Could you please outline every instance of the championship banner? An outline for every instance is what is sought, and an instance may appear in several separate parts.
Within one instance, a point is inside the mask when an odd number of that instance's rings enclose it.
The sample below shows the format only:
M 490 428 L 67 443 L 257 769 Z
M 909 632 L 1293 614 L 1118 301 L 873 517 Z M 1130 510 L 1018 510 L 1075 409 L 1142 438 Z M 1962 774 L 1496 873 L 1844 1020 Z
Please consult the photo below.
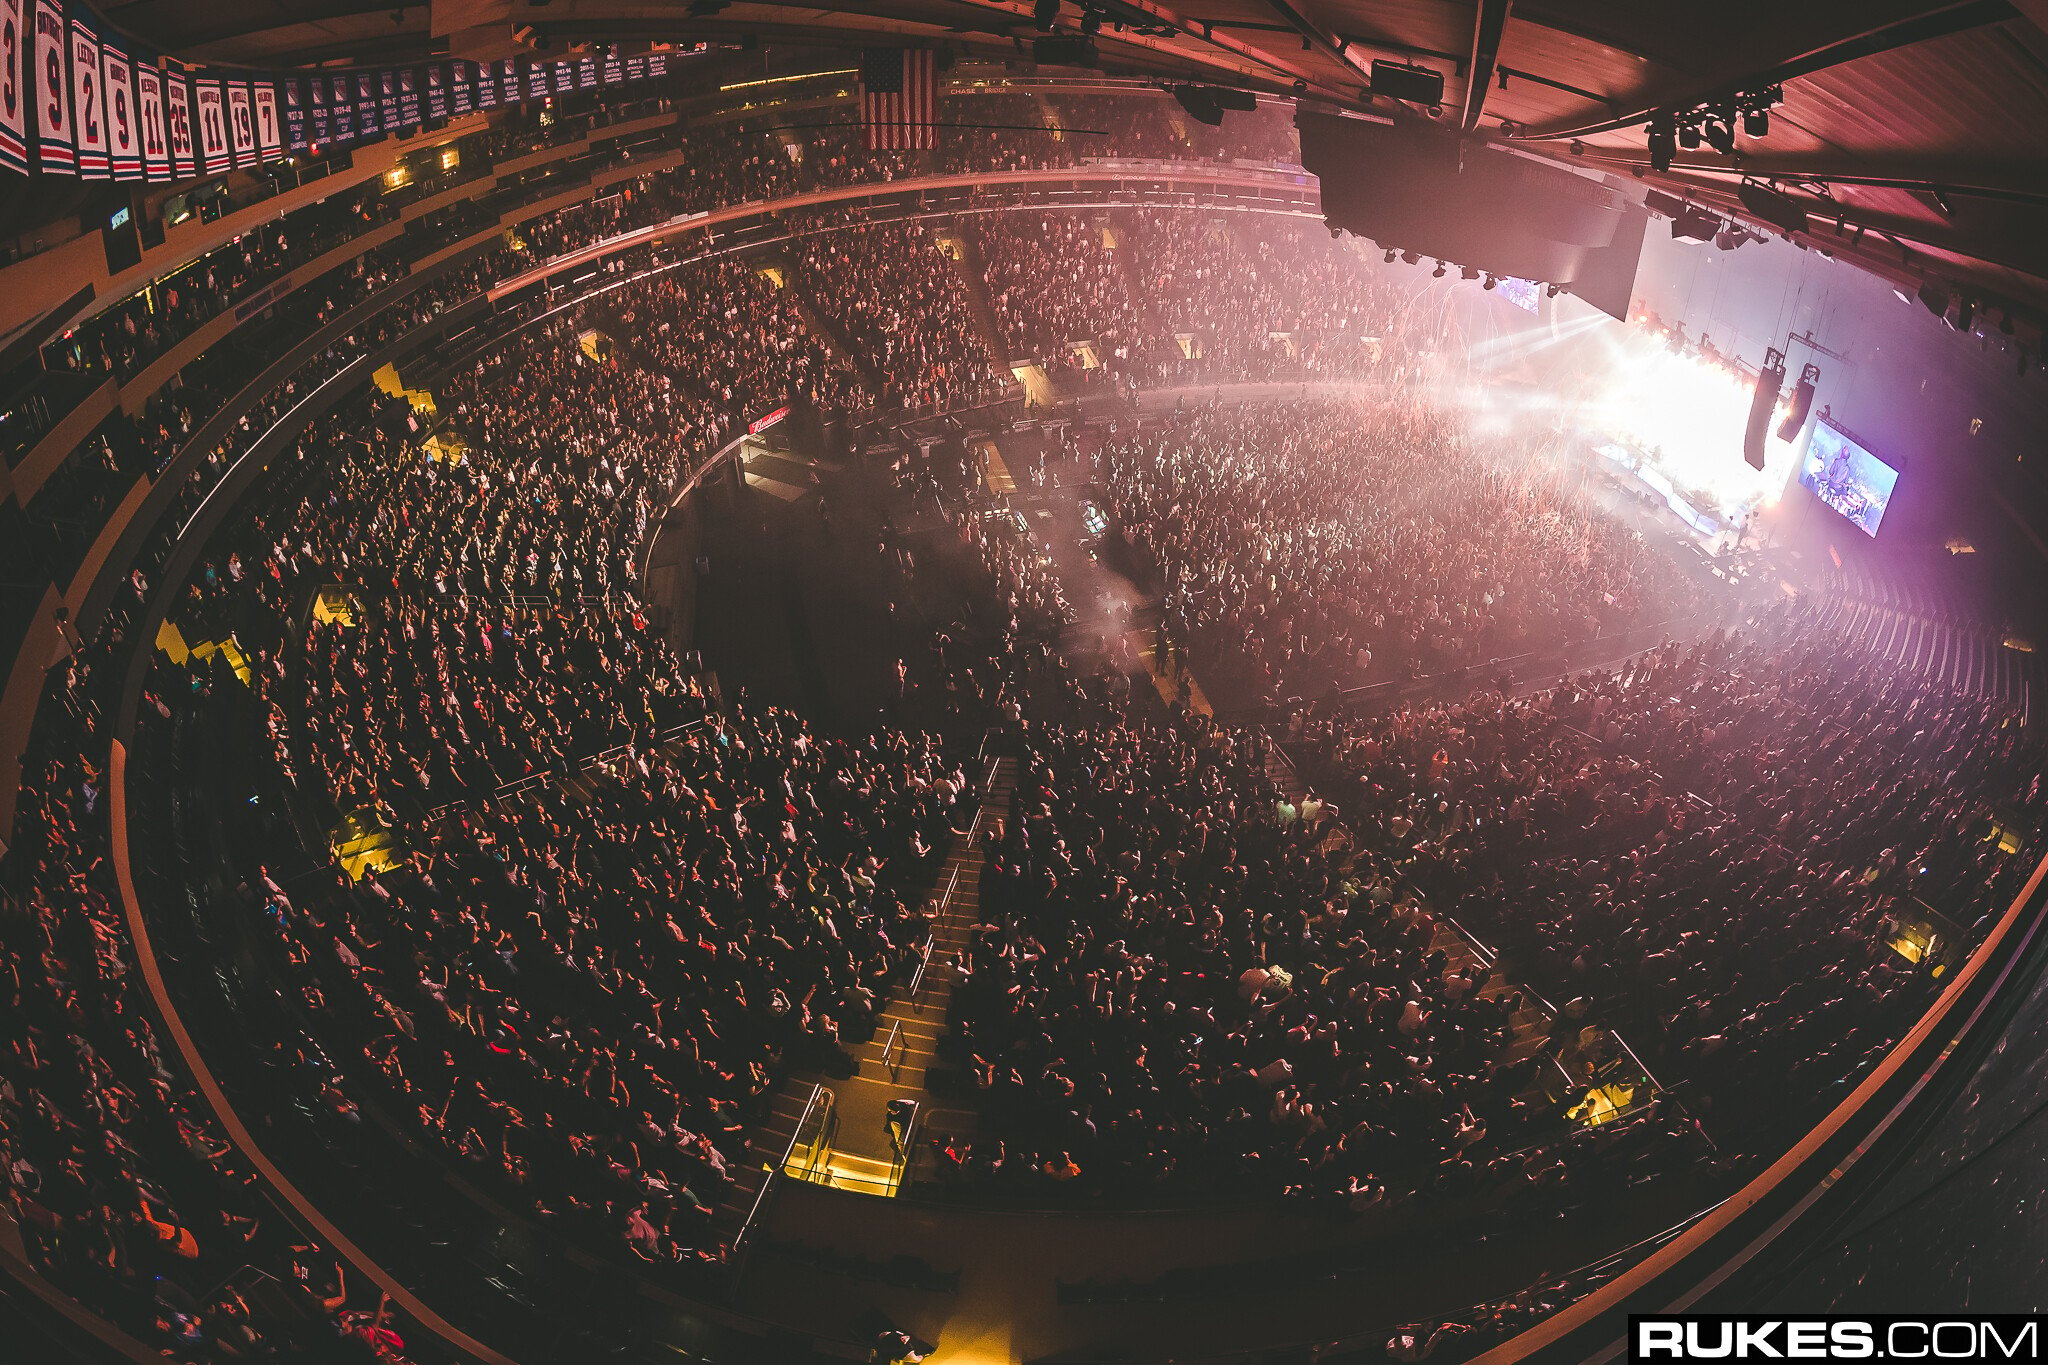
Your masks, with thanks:
M 187 74 L 175 68 L 165 68 L 162 77 L 165 103 L 167 139 L 173 179 L 184 179 L 199 174 L 198 148 L 195 133 L 195 115 L 191 100 L 191 84 Z
M 552 87 L 550 67 L 546 64 L 536 62 L 530 64 L 527 70 L 526 99 L 530 101 L 545 101 L 551 93 Z
M 172 176 L 165 104 L 163 76 L 155 59 L 145 54 L 137 54 L 134 64 L 143 165 L 146 179 L 153 182 L 169 181 Z
M 114 38 L 102 42 L 101 71 L 107 119 L 108 152 L 111 175 L 117 180 L 139 180 L 143 178 L 142 150 L 130 59 Z
M 358 140 L 372 140 L 385 130 L 380 116 L 379 84 L 372 73 L 358 73 L 355 78 L 355 133 Z
M 575 63 L 568 61 L 558 61 L 551 64 L 553 93 L 562 94 L 572 93 L 576 87 Z
M 497 63 L 498 87 L 498 98 L 501 105 L 520 103 L 526 98 L 525 87 L 517 58 L 504 58 Z
M 287 152 L 293 154 L 303 153 L 308 147 L 307 108 L 307 83 L 294 75 L 281 74 L 275 78 L 276 88 L 281 92 L 283 107 L 284 145 Z
M 476 77 L 474 64 L 464 60 L 456 60 L 449 68 L 449 90 L 450 112 L 453 117 L 463 117 L 473 112 Z
M 328 140 L 340 144 L 348 144 L 355 140 L 353 81 L 346 75 L 332 76 L 329 86 L 329 114 L 330 118 L 329 139 L 315 138 L 316 143 L 323 143 Z
M 626 57 L 624 61 L 625 71 L 625 79 L 630 82 L 642 80 L 647 76 L 647 57 L 643 54 L 637 54 Z
M 193 81 L 193 113 L 202 173 L 209 175 L 219 174 L 232 169 L 233 160 L 229 137 L 224 89 L 219 79 L 202 77 Z
M 379 92 L 378 106 L 380 127 L 386 134 L 395 131 L 400 124 L 400 109 L 397 72 L 391 69 L 383 69 L 376 74 L 377 88 Z
M 243 169 L 251 168 L 258 164 L 257 142 L 254 125 L 253 104 L 249 82 L 231 79 L 224 84 L 230 132 L 230 148 L 235 168 Z
M 576 89 L 581 90 L 596 88 L 599 83 L 598 63 L 595 57 L 586 56 L 577 59 L 575 63 Z
M 284 155 L 283 137 L 279 124 L 277 88 L 269 79 L 257 79 L 252 88 L 256 120 L 256 135 L 259 160 L 266 161 L 281 160 Z
M 663 52 L 650 52 L 647 58 L 646 76 L 651 79 L 662 77 L 668 74 L 670 61 L 670 54 Z
M 606 48 L 602 61 L 600 77 L 604 85 L 616 85 L 624 82 L 626 77 L 624 64 L 616 44 Z
M 418 68 L 408 67 L 397 70 L 396 76 L 398 89 L 398 107 L 397 118 L 399 127 L 417 127 L 422 121 L 421 101 L 418 86 Z
M 437 123 L 447 119 L 449 112 L 449 99 L 447 69 L 444 63 L 432 63 L 425 68 L 426 99 L 425 115 L 428 120 Z
M 41 170 L 70 174 L 75 173 L 77 164 L 72 113 L 72 93 L 66 72 L 67 37 L 63 13 L 59 0 L 35 0 L 34 84 L 37 124 L 37 160 Z
M 90 17 L 81 11 L 70 15 L 69 45 L 73 96 L 73 113 L 77 173 L 82 179 L 109 179 L 105 101 L 100 70 L 100 45 Z

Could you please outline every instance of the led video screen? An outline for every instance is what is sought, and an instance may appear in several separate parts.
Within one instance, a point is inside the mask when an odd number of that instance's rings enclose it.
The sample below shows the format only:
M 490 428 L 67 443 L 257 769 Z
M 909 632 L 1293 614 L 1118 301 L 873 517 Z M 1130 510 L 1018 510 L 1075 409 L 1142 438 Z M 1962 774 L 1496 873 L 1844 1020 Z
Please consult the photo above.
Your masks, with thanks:
M 1816 422 L 1799 474 L 1799 482 L 1829 507 L 1850 521 L 1867 535 L 1876 536 L 1898 479 L 1898 472 L 1831 424 L 1823 420 Z

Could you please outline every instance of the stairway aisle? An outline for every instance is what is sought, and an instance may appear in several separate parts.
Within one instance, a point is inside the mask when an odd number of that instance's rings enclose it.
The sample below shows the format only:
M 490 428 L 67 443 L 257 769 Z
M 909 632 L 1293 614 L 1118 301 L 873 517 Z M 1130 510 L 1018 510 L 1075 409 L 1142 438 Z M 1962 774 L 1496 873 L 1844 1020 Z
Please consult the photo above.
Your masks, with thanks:
M 967 295 L 970 313 L 991 357 L 1001 372 L 1012 373 L 1013 365 L 1008 345 L 988 291 L 985 261 L 978 238 L 965 226 L 953 225 L 939 235 L 957 244 L 957 253 L 949 253 Z
M 1450 965 L 1476 975 L 1482 982 L 1477 995 L 1492 1000 L 1519 990 L 1498 968 L 1496 956 L 1472 939 L 1446 917 L 1436 917 L 1431 949 L 1443 953 Z M 1555 1020 L 1532 992 L 1522 991 L 1522 1003 L 1512 1016 L 1513 1041 L 1509 1051 L 1510 1060 L 1520 1060 L 1541 1050 L 1549 1039 Z M 1275 789 L 1297 807 L 1308 790 L 1279 743 L 1269 743 L 1264 768 Z
M 937 886 L 931 962 L 915 997 L 892 1001 L 878 1018 L 874 1038 L 854 1049 L 857 1074 L 842 1080 L 809 1076 L 792 1077 L 775 1096 L 768 1118 L 748 1134 L 750 1155 L 720 1204 L 720 1224 L 738 1230 L 765 1177 L 765 1169 L 787 1148 L 813 1084 L 823 1081 L 834 1094 L 835 1132 L 823 1169 L 824 1183 L 880 1195 L 896 1192 L 894 1144 L 887 1125 L 889 1104 L 905 1098 L 923 1106 L 918 1131 L 927 1135 L 972 1133 L 976 1121 L 973 1109 L 934 1099 L 923 1088 L 934 1066 L 956 977 L 951 962 L 965 948 L 978 917 L 982 860 L 977 837 L 987 821 L 1006 817 L 1015 780 L 1016 759 L 1005 757 L 989 762 L 980 805 L 968 830 L 955 836 Z

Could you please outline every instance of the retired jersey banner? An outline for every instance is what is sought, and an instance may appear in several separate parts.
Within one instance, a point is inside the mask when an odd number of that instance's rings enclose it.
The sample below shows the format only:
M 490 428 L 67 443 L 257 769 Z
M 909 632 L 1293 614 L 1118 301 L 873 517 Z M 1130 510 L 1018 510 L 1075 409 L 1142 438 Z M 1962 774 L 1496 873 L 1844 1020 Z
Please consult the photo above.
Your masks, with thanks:
M 72 94 L 67 75 L 67 36 L 62 9 L 57 0 L 35 0 L 32 58 L 34 77 L 31 86 L 36 112 L 38 165 L 42 170 L 73 174 L 77 170 L 72 115 Z
M 138 114 L 136 109 L 132 65 L 126 51 L 110 37 L 102 43 L 101 71 L 107 122 L 108 155 L 111 174 L 116 180 L 139 180 L 143 178 L 142 155 Z
M 449 115 L 449 89 L 446 63 L 432 63 L 425 68 L 425 83 L 426 89 L 425 116 L 427 120 L 434 122 L 444 121 Z
M 28 99 L 28 69 L 26 53 L 31 45 L 28 27 L 25 21 L 24 0 L 0 0 L 0 168 L 26 173 L 29 165 L 26 114 Z
M 233 159 L 229 136 L 225 93 L 221 80 L 202 77 L 193 81 L 193 112 L 202 173 L 209 175 L 219 174 L 232 169 Z
M 72 13 L 70 17 L 69 49 L 71 58 L 72 107 L 77 173 L 84 179 L 109 179 L 105 101 L 100 70 L 100 45 L 91 18 L 86 13 Z
M 253 167 L 259 162 L 254 124 L 253 102 L 249 82 L 231 79 L 224 83 L 230 135 L 230 148 L 235 168 L 245 169 Z
M 197 175 L 200 169 L 196 125 L 196 113 L 192 104 L 191 82 L 185 72 L 168 67 L 163 74 L 167 137 L 173 178 L 182 179 Z
M 259 159 L 263 161 L 280 160 L 284 155 L 283 137 L 279 122 L 278 87 L 267 79 L 258 79 L 252 87 L 255 116 L 255 129 Z
M 134 75 L 137 97 L 137 112 L 144 172 L 146 180 L 160 182 L 172 179 L 162 74 L 153 58 L 138 53 L 134 61 Z

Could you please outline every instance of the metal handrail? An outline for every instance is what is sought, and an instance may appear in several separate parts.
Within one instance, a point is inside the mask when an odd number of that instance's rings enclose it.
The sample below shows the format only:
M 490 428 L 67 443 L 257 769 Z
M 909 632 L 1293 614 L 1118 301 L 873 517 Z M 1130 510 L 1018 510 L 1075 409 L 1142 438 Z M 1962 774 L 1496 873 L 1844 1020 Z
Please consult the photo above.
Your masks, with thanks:
M 892 1173 L 893 1186 L 899 1191 L 903 1183 L 907 1179 L 924 1113 L 924 1107 L 921 1102 L 913 1100 L 909 1118 L 904 1125 L 901 1135 L 896 1140 L 896 1155 Z
M 936 942 L 936 934 L 929 934 L 921 947 L 919 965 L 908 987 L 907 996 L 914 1012 L 921 1012 L 921 997 Z
M 881 1055 L 881 1065 L 888 1070 L 892 1081 L 896 1079 L 901 1066 L 892 1060 L 892 1053 L 901 1041 L 901 1021 L 895 1021 L 892 1026 Z
M 807 1123 L 821 1102 L 821 1097 L 832 1094 L 820 1083 L 815 1083 L 780 1158 L 766 1169 L 766 1175 L 732 1244 L 732 1253 L 736 1258 L 748 1244 L 757 1227 L 759 1218 L 778 1179 L 782 1178 L 794 1156 L 797 1145 Z

